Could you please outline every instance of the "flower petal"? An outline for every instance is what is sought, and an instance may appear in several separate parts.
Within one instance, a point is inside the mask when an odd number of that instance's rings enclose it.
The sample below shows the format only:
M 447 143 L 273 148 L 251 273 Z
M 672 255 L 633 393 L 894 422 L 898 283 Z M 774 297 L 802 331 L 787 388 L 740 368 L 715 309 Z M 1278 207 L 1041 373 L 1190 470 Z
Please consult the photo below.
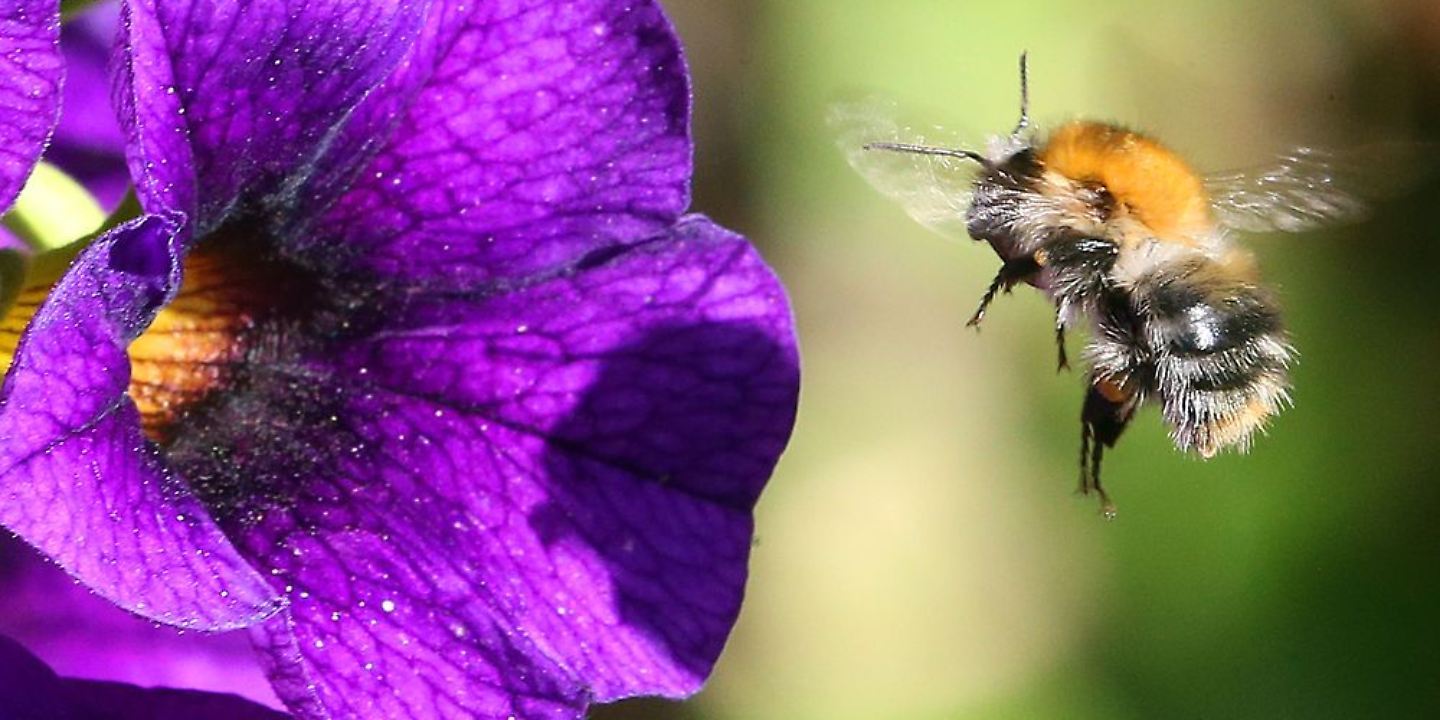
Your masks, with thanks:
M 564 265 L 595 248 L 659 234 L 688 206 L 691 155 L 688 81 L 679 42 L 656 2 L 628 0 L 453 2 L 437 3 L 429 27 L 402 70 L 365 102 L 348 133 L 352 147 L 393 125 L 389 141 L 314 231 L 295 234 L 292 244 L 333 262 L 394 277 L 454 280 L 458 286 Z
M 10 206 L 41 153 L 57 121 L 63 65 L 59 51 L 59 2 L 55 0 L 12 0 L 0 6 L 0 213 Z
M 0 536 L 0 635 L 12 637 L 44 659 L 57 673 L 70 678 L 129 683 L 145 687 L 176 687 L 233 694 L 279 707 L 245 632 L 207 633 L 177 631 L 131 615 L 89 591 L 19 540 Z
M 435 295 L 407 302 L 364 342 L 354 344 L 342 355 L 344 370 L 355 378 L 397 393 L 481 412 L 499 423 L 575 446 L 623 467 L 643 467 L 654 476 L 683 475 L 684 490 L 742 510 L 752 505 L 785 441 L 792 418 L 782 409 L 794 399 L 793 342 L 789 311 L 781 287 L 745 240 L 696 215 L 676 226 L 667 238 L 640 245 L 632 253 L 618 247 L 592 254 L 575 273 L 565 273 L 514 292 L 492 295 L 479 302 L 464 295 Z M 601 366 L 636 386 L 602 397 L 610 406 L 595 409 L 576 405 L 576 398 L 602 381 Z M 738 474 L 735 462 L 745 462 L 741 449 L 754 450 L 754 463 Z M 646 397 L 647 383 L 668 402 L 656 404 Z M 633 345 L 633 335 L 646 327 L 648 346 Z M 582 408 L 596 413 L 588 425 L 575 413 Z M 751 477 L 753 485 L 736 484 L 737 476 Z M 758 443 L 761 428 L 772 443 Z M 696 465 L 703 455 L 714 467 Z M 630 342 L 629 356 L 617 349 Z M 665 393 L 685 395 L 682 403 Z
M 358 101 L 387 76 L 408 49 L 423 20 L 427 3 L 422 0 L 259 0 L 237 3 L 202 0 L 129 0 L 122 13 L 125 59 L 120 68 L 120 117 L 129 138 L 130 165 L 143 207 L 156 211 L 167 209 L 185 211 L 203 233 L 212 228 L 239 201 L 271 206 L 285 202 L 277 197 L 302 179 Z
M 0 704 L 6 720 L 189 720 L 199 718 L 210 720 L 285 720 L 286 715 L 234 696 L 185 690 L 145 689 L 124 684 L 59 678 L 48 666 L 12 639 L 0 635 Z
M 183 689 L 157 688 L 142 688 L 127 684 L 76 680 L 62 680 L 64 693 L 80 719 L 91 720 L 285 720 L 290 716 L 236 696 Z
M 277 611 L 277 599 L 262 579 L 238 556 L 185 484 L 162 465 L 157 449 L 143 438 L 135 406 L 125 394 L 130 377 L 125 347 L 146 326 L 179 281 L 176 242 L 178 222 L 153 215 L 117 228 L 87 247 L 38 310 L 22 338 L 0 394 L 0 523 L 29 541 L 86 584 L 128 610 L 167 624 L 215 629 L 249 625 Z
M 289 619 L 267 624 L 259 642 L 271 655 L 279 693 L 302 718 L 316 700 L 336 716 L 575 718 L 588 702 L 638 694 L 686 695 L 701 685 L 721 649 L 739 609 L 751 540 L 751 508 L 789 435 L 799 379 L 789 311 L 778 282 L 743 239 L 693 218 L 665 239 L 590 258 L 583 268 L 500 295 L 454 294 L 411 298 L 376 328 L 374 339 L 313 360 L 304 384 L 253 377 L 250 392 L 195 426 L 197 436 L 177 440 L 170 457 L 191 477 L 303 478 L 301 485 L 221 519 L 239 547 L 290 593 Z M 219 462 L 202 452 L 215 444 L 239 448 Z M 277 417 L 255 416 L 256 408 L 269 408 Z
M 63 693 L 61 682 L 51 669 L 13 640 L 0 634 L 0 707 L 5 708 L 8 716 L 17 720 L 77 720 Z

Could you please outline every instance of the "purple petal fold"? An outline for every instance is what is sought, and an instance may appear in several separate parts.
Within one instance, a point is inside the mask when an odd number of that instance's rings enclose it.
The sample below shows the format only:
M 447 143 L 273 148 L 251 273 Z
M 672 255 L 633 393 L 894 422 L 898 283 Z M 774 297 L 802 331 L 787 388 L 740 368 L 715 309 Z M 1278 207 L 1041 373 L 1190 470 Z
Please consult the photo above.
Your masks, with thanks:
M 293 243 L 336 263 L 393 277 L 453 280 L 456 285 L 526 274 L 568 263 L 594 249 L 662 233 L 687 206 L 691 160 L 688 77 L 677 38 L 656 2 L 593 0 L 565 3 L 512 0 L 478 3 L 453 0 L 437 3 L 427 30 L 402 68 L 362 105 L 341 144 L 359 156 L 368 138 L 390 138 L 313 232 L 300 233 Z M 333 189 L 313 190 L 321 198 Z
M 317 704 L 336 716 L 577 718 L 588 703 L 637 694 L 686 695 L 699 687 L 720 652 L 740 606 L 752 533 L 751 508 L 790 432 L 798 382 L 793 332 L 780 284 L 743 239 L 695 217 L 661 239 L 591 258 L 579 268 L 499 294 L 457 293 L 398 298 L 365 339 L 347 341 L 310 359 L 306 388 L 261 380 L 193 430 L 194 452 L 178 439 L 170 455 L 192 479 L 223 470 L 241 477 L 300 479 L 286 501 L 242 509 L 225 525 L 242 551 L 289 593 L 290 608 L 256 635 L 270 659 L 278 691 L 300 717 L 321 717 Z M 235 449 L 214 467 L 202 449 L 216 443 Z M 276 418 L 254 417 L 254 407 L 267 407 Z
M 236 696 L 183 689 L 143 688 L 125 684 L 75 680 L 63 680 L 63 689 L 78 717 L 85 720 L 288 720 L 288 715 Z
M 121 14 L 127 52 L 119 73 L 120 118 L 129 138 L 129 160 L 143 208 L 183 211 L 204 233 L 239 202 L 268 207 L 286 204 L 282 196 L 313 171 L 315 163 L 352 109 L 403 57 L 423 21 L 428 4 L 422 0 L 254 0 L 250 2 L 215 2 L 211 0 L 128 0 Z
M 9 208 L 39 157 L 57 121 L 63 65 L 59 51 L 59 0 L 10 0 L 0 5 L 0 213 Z
M 129 382 L 128 343 L 145 328 L 179 282 L 177 221 L 154 215 L 119 227 L 88 246 L 36 313 L 20 344 L 0 394 L 0 522 L 48 555 L 69 572 L 123 608 L 164 623 L 212 630 L 250 625 L 278 610 L 277 597 L 234 550 L 186 485 L 164 466 L 157 449 L 142 436 L 137 409 L 125 393 Z
M 0 634 L 15 639 L 42 658 L 60 675 L 73 678 L 125 683 L 148 687 L 176 687 L 233 694 L 279 707 L 245 632 L 215 633 L 185 632 L 150 622 L 126 612 L 93 593 L 16 538 L 0 537 Z
M 146 689 L 123 684 L 66 679 L 59 677 L 43 662 L 9 637 L 0 636 L 0 716 L 7 720 L 197 720 L 285 720 L 286 715 L 234 696 L 184 690 Z
M 61 681 L 48 666 L 32 655 L 16 642 L 0 635 L 0 706 L 6 709 L 8 720 L 72 720 L 74 714 L 63 693 Z

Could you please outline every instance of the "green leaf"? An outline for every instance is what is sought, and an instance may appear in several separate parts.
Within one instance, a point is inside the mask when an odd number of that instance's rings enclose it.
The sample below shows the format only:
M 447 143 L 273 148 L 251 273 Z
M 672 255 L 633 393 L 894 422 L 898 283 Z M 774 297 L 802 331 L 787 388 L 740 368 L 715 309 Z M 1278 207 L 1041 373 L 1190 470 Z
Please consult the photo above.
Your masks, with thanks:
M 61 6 L 61 12 L 62 22 L 71 20 L 77 15 L 97 4 L 101 0 L 62 0 L 60 4 Z

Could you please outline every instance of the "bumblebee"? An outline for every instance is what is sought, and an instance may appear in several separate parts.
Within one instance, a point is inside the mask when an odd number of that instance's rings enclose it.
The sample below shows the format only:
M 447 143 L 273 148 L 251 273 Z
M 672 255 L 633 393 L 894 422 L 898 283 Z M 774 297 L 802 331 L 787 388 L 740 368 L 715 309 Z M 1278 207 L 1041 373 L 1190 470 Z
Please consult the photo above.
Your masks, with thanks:
M 1056 306 L 1055 334 L 1061 370 L 1067 367 L 1065 331 L 1086 324 L 1092 332 L 1084 352 L 1087 388 L 1081 414 L 1080 492 L 1097 494 L 1106 517 L 1115 510 L 1101 485 L 1100 468 L 1105 449 L 1112 448 L 1141 406 L 1158 402 L 1176 448 L 1208 458 L 1227 448 L 1244 452 L 1269 419 L 1290 404 L 1288 370 L 1296 359 L 1274 297 L 1262 284 L 1252 255 L 1232 242 L 1235 231 L 1299 231 L 1360 216 L 1365 207 L 1334 182 L 1338 163 L 1322 152 L 1302 147 L 1257 172 L 1205 177 L 1154 138 L 1113 124 L 1082 120 L 1068 122 L 1041 136 L 1030 127 L 1026 56 L 1020 58 L 1021 119 L 1010 133 L 992 138 L 983 152 L 929 143 L 900 129 L 891 106 L 877 101 L 837 106 L 830 117 L 853 166 L 876 187 L 899 201 L 914 218 L 939 231 L 989 243 L 1002 263 L 968 324 L 978 327 L 996 294 L 1023 283 L 1041 289 Z

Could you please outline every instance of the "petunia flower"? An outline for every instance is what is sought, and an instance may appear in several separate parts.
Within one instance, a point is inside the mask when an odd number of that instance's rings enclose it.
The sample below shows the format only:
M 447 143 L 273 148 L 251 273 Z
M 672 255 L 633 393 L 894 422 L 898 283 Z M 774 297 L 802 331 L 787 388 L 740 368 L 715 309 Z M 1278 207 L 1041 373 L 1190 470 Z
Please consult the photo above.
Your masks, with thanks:
M 133 616 L 89 591 L 19 540 L 0 536 L 0 635 L 19 643 L 65 678 L 114 682 L 143 687 L 169 687 L 237 695 L 276 708 L 282 706 L 272 692 L 245 633 L 186 633 Z M 0 718 L 12 719 L 0 709 Z
M 0 315 L 4 314 L 35 253 L 73 241 L 98 229 L 107 211 L 116 207 L 130 184 L 124 156 L 124 139 L 109 107 L 109 93 L 105 73 L 108 55 L 106 38 L 114 39 L 119 3 L 111 2 L 92 7 L 61 25 L 53 22 L 59 3 L 51 2 L 10 4 L 9 12 L 25 11 L 24 17 L 46 20 L 45 41 L 35 43 L 15 57 L 23 64 L 28 56 L 43 48 L 41 64 L 29 73 L 10 68 L 4 73 L 7 81 L 20 84 L 10 97 L 23 97 L 26 101 L 16 106 L 6 129 L 29 131 L 27 137 L 13 138 L 2 147 L 20 157 L 0 183 L 15 191 L 22 182 L 26 191 L 0 206 L 0 213 L 7 213 L 0 228 Z M 5 113 L 5 91 L 0 89 L 0 114 Z M 59 56 L 53 53 L 58 30 Z M 59 82 L 63 64 L 64 83 Z M 43 162 L 34 164 L 36 154 Z
M 43 662 L 13 640 L 0 635 L 0 707 L 6 720 L 196 720 L 285 720 L 283 714 L 232 695 L 172 689 L 146 689 L 127 684 L 62 678 Z
M 9 209 L 39 158 L 58 120 L 63 64 L 59 50 L 59 4 L 54 0 L 8 0 L 0 5 L 0 214 Z
M 19 340 L 0 398 L 0 520 L 106 599 L 154 621 L 205 630 L 248 627 L 278 695 L 298 718 L 575 718 L 590 704 L 640 694 L 687 696 L 706 678 L 739 611 L 753 529 L 752 508 L 790 434 L 799 382 L 792 319 L 780 284 L 746 240 L 686 211 L 691 170 L 688 79 L 675 31 L 652 1 L 496 2 L 135 0 L 124 6 L 117 97 L 142 216 L 94 241 L 50 290 Z

